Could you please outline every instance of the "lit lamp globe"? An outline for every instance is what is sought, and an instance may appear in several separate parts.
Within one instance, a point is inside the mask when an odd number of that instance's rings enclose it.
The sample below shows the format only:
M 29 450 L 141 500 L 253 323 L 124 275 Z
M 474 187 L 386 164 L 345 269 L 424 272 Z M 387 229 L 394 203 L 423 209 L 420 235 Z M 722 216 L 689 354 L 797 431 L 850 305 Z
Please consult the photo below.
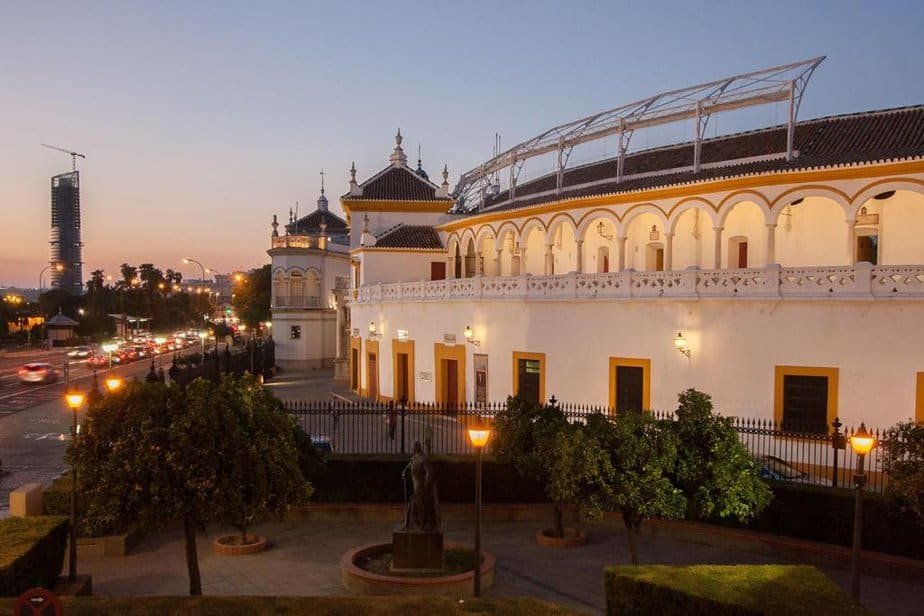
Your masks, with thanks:
M 69 408 L 75 411 L 81 407 L 85 399 L 85 394 L 78 392 L 71 392 L 67 394 L 66 393 L 65 397 L 67 404 Z
M 876 446 L 876 440 L 872 434 L 868 432 L 863 422 L 859 428 L 854 435 L 850 436 L 850 444 L 855 454 L 859 456 L 865 456 Z
M 121 388 L 123 382 L 121 378 L 113 376 L 106 379 L 105 382 L 108 392 L 114 392 Z
M 478 449 L 480 449 L 484 447 L 488 441 L 491 435 L 491 429 L 478 427 L 479 428 L 468 428 L 468 434 L 471 444 Z
M 114 343 L 106 343 L 101 346 L 103 351 L 107 353 L 111 353 L 118 349 L 118 345 Z

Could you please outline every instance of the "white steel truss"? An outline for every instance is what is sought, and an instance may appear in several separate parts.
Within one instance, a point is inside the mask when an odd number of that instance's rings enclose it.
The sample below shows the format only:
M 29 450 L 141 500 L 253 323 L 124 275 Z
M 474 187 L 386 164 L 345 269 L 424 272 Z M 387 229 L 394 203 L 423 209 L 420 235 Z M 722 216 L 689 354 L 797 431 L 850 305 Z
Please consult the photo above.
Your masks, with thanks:
M 799 107 L 810 77 L 826 56 L 815 58 L 738 75 L 707 83 L 663 93 L 554 127 L 503 152 L 461 176 L 454 192 L 458 211 L 472 211 L 481 209 L 488 194 L 499 187 L 491 185 L 491 176 L 508 167 L 510 171 L 509 198 L 514 199 L 519 172 L 527 159 L 557 151 L 557 191 L 562 192 L 565 167 L 574 146 L 614 135 L 618 135 L 618 153 L 615 181 L 622 181 L 626 153 L 635 130 L 692 119 L 696 120 L 694 142 L 694 173 L 700 170 L 701 145 L 709 119 L 715 114 L 747 107 L 788 101 L 789 107 L 787 122 L 787 160 L 793 157 L 794 129 Z

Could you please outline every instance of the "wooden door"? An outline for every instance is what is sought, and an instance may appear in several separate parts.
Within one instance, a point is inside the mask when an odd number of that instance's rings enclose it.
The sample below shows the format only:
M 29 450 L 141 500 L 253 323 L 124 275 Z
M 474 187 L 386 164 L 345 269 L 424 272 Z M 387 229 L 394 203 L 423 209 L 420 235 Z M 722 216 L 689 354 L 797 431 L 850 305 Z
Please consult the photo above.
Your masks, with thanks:
M 444 280 L 446 277 L 446 263 L 441 261 L 435 261 L 431 263 L 431 280 Z
M 748 243 L 745 241 L 743 241 L 738 244 L 738 268 L 748 268 Z
M 377 358 L 376 353 L 369 353 L 367 360 L 367 377 L 368 397 L 374 400 L 378 398 L 378 381 Z
M 396 370 L 397 378 L 397 387 L 395 393 L 395 400 L 398 402 L 408 399 L 409 386 L 408 381 L 408 353 L 397 353 L 397 360 Z
M 453 407 L 457 405 L 459 400 L 458 383 L 458 360 L 444 360 L 444 383 L 446 383 L 446 394 L 444 398 L 448 406 Z
M 627 411 L 643 411 L 644 401 L 644 368 L 633 366 L 616 366 L 616 398 L 615 402 L 616 412 Z
M 357 349 L 352 349 L 351 358 L 351 389 L 358 392 L 359 386 L 359 353 Z

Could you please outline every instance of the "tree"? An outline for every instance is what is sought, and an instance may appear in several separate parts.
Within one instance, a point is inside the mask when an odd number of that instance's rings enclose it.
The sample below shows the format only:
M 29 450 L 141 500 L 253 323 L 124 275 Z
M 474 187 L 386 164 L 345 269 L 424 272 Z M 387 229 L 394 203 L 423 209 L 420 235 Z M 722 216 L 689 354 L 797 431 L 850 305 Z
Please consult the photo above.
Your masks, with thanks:
M 293 419 L 280 401 L 263 389 L 255 379 L 248 377 L 241 379 L 225 378 L 209 399 L 202 402 L 217 406 L 225 413 L 226 429 L 223 435 L 224 446 L 230 453 L 225 462 L 226 466 L 219 474 L 223 485 L 218 486 L 226 499 L 219 519 L 241 531 L 241 544 L 247 543 L 247 530 L 264 511 L 282 516 L 291 505 L 306 502 L 311 493 L 311 486 L 305 482 L 300 467 L 299 451 L 293 436 Z
M 681 490 L 672 483 L 670 474 L 676 462 L 677 448 L 676 439 L 666 422 L 655 420 L 648 412 L 622 411 L 612 421 L 601 414 L 590 415 L 587 420 L 588 430 L 595 436 L 603 450 L 609 452 L 612 471 L 610 475 L 611 481 L 607 494 L 611 505 L 620 510 L 627 533 L 632 564 L 638 565 L 637 535 L 643 522 L 652 517 L 675 518 L 683 517 L 686 500 Z
M 269 404 L 254 381 L 225 381 L 220 386 L 197 378 L 187 389 L 155 383 L 132 382 L 120 394 L 108 395 L 88 411 L 81 435 L 69 448 L 67 457 L 77 463 L 78 490 L 84 500 L 82 525 L 111 532 L 121 532 L 134 524 L 156 530 L 177 519 L 183 522 L 186 558 L 191 595 L 202 594 L 195 533 L 213 521 L 240 517 L 241 503 L 254 504 L 253 512 L 263 506 L 282 512 L 292 495 L 292 486 L 303 481 L 296 462 L 286 468 L 287 477 L 280 479 L 278 455 L 295 454 L 291 439 L 291 419 L 277 417 L 269 422 L 250 418 L 251 413 L 264 418 L 280 409 Z M 243 485 L 239 457 L 269 470 L 260 486 Z M 237 424 L 249 425 L 250 435 L 262 445 L 261 450 L 240 451 L 242 440 Z M 268 424 L 275 426 L 269 436 L 262 435 Z M 239 436 L 224 439 L 226 433 Z
M 271 319 L 270 305 L 271 301 L 271 279 L 270 264 L 250 271 L 242 281 L 236 285 L 232 303 L 238 316 L 249 328 L 254 329 L 261 321 L 267 321 Z
M 548 496 L 551 484 L 549 456 L 554 446 L 555 439 L 559 431 L 567 429 L 569 425 L 564 415 L 557 406 L 537 405 L 524 397 L 517 395 L 507 399 L 506 407 L 495 418 L 495 435 L 492 441 L 492 450 L 499 460 L 511 463 L 521 476 L 545 485 Z M 553 503 L 554 528 L 559 537 L 563 536 L 562 503 L 550 497 Z
M 122 276 L 122 280 L 118 283 L 124 288 L 130 288 L 137 275 L 137 268 L 126 263 L 120 265 L 120 272 Z
M 908 420 L 891 427 L 884 435 L 880 444 L 883 469 L 890 479 L 886 487 L 886 494 L 904 511 L 912 513 L 920 523 L 924 524 L 924 423 Z
M 675 482 L 683 491 L 687 499 L 688 517 L 697 518 L 733 518 L 743 522 L 759 514 L 769 503 L 772 493 L 766 483 L 760 479 L 758 466 L 739 438 L 729 419 L 714 414 L 711 396 L 691 388 L 678 395 L 679 405 L 676 411 L 677 420 L 670 423 L 677 441 L 677 459 L 673 473 Z
M 562 514 L 564 505 L 574 505 L 582 508 L 586 515 L 594 517 L 602 514 L 608 502 L 608 489 L 611 482 L 613 471 L 609 456 L 593 433 L 581 424 L 569 424 L 556 433 L 544 456 L 548 474 L 547 495 L 555 505 L 555 523 L 554 532 L 556 537 L 564 537 Z

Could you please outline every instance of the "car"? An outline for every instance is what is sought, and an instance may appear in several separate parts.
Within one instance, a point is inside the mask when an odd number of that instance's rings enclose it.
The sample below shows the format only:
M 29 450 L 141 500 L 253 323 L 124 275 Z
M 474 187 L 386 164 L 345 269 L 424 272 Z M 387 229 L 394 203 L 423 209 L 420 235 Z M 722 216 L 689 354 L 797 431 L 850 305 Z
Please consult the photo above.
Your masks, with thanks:
M 109 359 L 107 354 L 95 354 L 90 356 L 87 360 L 88 367 L 96 368 L 107 367 L 109 364 Z
M 330 437 L 318 435 L 311 435 L 310 438 L 312 443 L 317 450 L 323 454 L 332 454 L 333 449 Z
M 18 370 L 17 375 L 19 379 L 22 383 L 50 383 L 56 381 L 59 376 L 52 365 L 47 363 L 29 363 L 24 365 Z
M 86 359 L 90 357 L 93 352 L 93 348 L 89 346 L 78 346 L 73 349 L 67 353 L 67 356 L 72 359 Z
M 805 483 L 816 485 L 829 485 L 829 480 L 806 473 L 796 468 L 784 460 L 775 456 L 768 455 L 764 455 L 754 458 L 760 468 L 759 473 L 762 478 L 778 481 L 783 481 Z

